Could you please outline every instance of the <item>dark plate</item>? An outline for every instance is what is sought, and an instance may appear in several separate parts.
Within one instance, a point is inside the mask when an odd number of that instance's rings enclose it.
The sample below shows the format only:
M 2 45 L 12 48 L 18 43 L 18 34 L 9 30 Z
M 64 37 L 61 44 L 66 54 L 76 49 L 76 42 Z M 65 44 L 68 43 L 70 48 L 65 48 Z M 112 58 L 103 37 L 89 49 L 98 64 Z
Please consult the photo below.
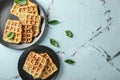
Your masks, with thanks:
M 45 46 L 33 46 L 33 47 L 26 49 L 21 56 L 18 63 L 18 71 L 20 75 L 23 80 L 34 80 L 31 75 L 30 75 L 23 70 L 23 66 L 26 59 L 29 53 L 29 52 L 33 51 L 39 53 L 43 53 L 47 52 L 52 59 L 54 63 L 55 63 L 58 68 L 58 71 L 57 71 L 47 79 L 45 80 L 55 80 L 56 76 L 57 77 L 59 70 L 60 66 L 59 59 L 55 52 L 51 49 Z M 40 78 L 39 80 L 41 80 Z
M 34 38 L 32 42 L 27 44 L 13 44 L 3 41 L 2 37 L 3 37 L 4 28 L 5 24 L 8 19 L 18 20 L 18 18 L 11 14 L 10 15 L 10 10 L 13 4 L 13 1 L 15 0 L 4 0 L 0 1 L 0 44 L 1 42 L 4 46 L 14 49 L 24 49 L 29 47 L 35 44 L 40 40 L 43 35 L 43 33 L 47 24 L 46 23 L 46 16 L 44 11 L 40 4 L 39 4 L 34 0 L 30 0 L 33 2 L 39 5 L 38 6 L 39 13 L 42 17 L 41 28 L 41 33 L 37 36 L 39 37 Z

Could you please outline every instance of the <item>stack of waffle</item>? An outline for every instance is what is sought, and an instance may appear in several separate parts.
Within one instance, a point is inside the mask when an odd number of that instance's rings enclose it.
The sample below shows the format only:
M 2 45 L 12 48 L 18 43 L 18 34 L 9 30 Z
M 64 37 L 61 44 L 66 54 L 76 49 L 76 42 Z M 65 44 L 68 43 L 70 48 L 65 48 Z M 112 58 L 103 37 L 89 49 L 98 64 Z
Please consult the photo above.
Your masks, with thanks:
M 27 57 L 23 67 L 23 71 L 24 70 L 28 73 L 33 76 L 34 79 L 42 79 L 42 80 L 46 79 L 58 70 L 57 66 L 55 65 L 50 56 L 46 53 L 39 54 L 35 52 L 33 52 L 33 51 L 29 53 L 28 57 Z
M 21 37 L 19 37 L 19 41 L 16 42 L 11 40 L 8 40 L 6 36 L 7 35 L 6 30 L 10 32 L 14 32 L 16 35 L 16 31 L 10 29 L 10 28 L 6 28 L 8 27 L 8 23 L 6 23 L 5 29 L 4 32 L 3 40 L 4 40 L 11 43 L 22 43 L 20 42 L 25 43 L 29 43 L 33 41 L 33 38 L 38 36 L 40 32 L 40 29 L 41 17 L 38 13 L 38 8 L 36 4 L 31 2 L 32 1 L 27 0 L 27 1 L 26 5 L 20 5 L 16 3 L 14 3 L 10 11 L 11 13 L 12 14 L 17 17 L 18 17 L 19 21 L 18 21 L 20 26 L 18 27 L 21 28 L 22 28 L 21 33 L 18 33 L 23 36 Z M 15 28 L 16 30 L 18 26 L 15 27 L 15 26 L 11 24 L 13 23 L 18 20 L 8 20 L 7 22 L 10 22 L 11 22 L 9 26 L 10 27 L 10 26 Z M 17 38 L 15 35 L 14 38 Z

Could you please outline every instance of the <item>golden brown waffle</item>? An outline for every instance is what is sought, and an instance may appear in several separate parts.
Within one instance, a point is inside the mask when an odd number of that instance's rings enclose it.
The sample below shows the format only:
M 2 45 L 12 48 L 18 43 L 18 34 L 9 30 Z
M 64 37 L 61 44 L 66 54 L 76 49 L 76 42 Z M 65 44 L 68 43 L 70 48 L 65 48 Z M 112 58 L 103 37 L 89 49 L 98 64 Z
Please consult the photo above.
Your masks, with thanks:
M 11 43 L 20 43 L 21 42 L 22 34 L 22 24 L 21 26 L 20 21 L 14 20 L 12 20 L 8 19 L 6 23 L 4 31 L 3 40 Z M 8 39 L 7 36 L 9 32 L 14 32 L 14 37 L 12 39 Z
M 10 11 L 11 13 L 12 14 L 18 17 L 19 7 L 23 6 L 27 6 L 27 5 L 32 4 L 32 2 L 28 0 L 27 1 L 26 5 L 21 5 L 18 4 L 14 2 L 12 7 Z
M 26 25 L 32 25 L 33 26 L 34 36 L 34 37 L 38 36 L 38 35 L 40 32 L 40 28 L 41 16 L 36 16 L 27 14 L 23 14 L 23 16 L 21 17 L 19 17 L 19 19 L 21 22 L 21 24 L 25 26 Z
M 38 36 L 41 31 L 40 30 L 41 17 L 42 16 L 38 16 L 38 23 L 36 22 L 38 24 L 34 25 L 33 24 L 33 28 L 34 36 L 33 34 L 34 37 Z
M 11 13 L 12 14 L 16 16 L 18 16 L 18 10 L 21 5 L 17 4 L 16 5 L 15 1 L 10 11 Z
M 33 35 L 34 37 L 38 36 L 38 35 L 41 31 L 40 32 L 40 27 L 34 26 L 33 27 Z
M 37 16 L 38 14 L 38 9 L 36 4 L 32 3 L 28 4 L 30 5 L 22 6 L 21 5 L 18 9 L 19 16 L 17 17 L 21 17 L 23 13 L 24 14 L 27 14 Z
M 32 42 L 33 34 L 32 26 L 26 25 L 28 26 L 23 26 L 22 29 L 23 29 L 22 36 L 22 42 L 27 43 L 28 43 Z
M 46 66 L 46 59 L 41 56 L 38 54 L 34 52 L 30 52 L 27 58 L 23 67 L 23 71 L 24 70 L 28 73 L 33 76 L 34 79 L 40 78 L 41 75 L 43 71 L 45 66 Z
M 18 20 L 20 20 L 22 25 L 30 25 L 39 26 L 40 25 L 41 17 L 40 16 L 36 16 L 27 14 L 23 14 L 23 16 L 18 18 L 20 19 Z
M 42 79 L 46 79 L 47 78 L 51 75 L 58 70 L 57 66 L 56 66 L 50 57 L 47 53 L 42 53 L 44 54 L 39 54 L 47 60 L 47 65 L 46 65 L 40 78 Z

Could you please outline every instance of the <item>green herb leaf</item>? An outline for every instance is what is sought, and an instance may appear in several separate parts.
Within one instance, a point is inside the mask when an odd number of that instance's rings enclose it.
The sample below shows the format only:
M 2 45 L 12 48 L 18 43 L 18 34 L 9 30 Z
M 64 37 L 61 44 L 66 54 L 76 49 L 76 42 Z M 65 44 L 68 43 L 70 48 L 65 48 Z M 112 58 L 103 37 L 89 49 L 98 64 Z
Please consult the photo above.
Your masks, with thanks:
M 71 59 L 66 59 L 65 62 L 69 64 L 74 64 L 76 62 Z
M 8 40 L 9 39 L 12 39 L 14 36 L 14 32 L 9 32 L 7 35 Z
M 53 46 L 58 47 L 59 47 L 59 43 L 55 40 L 54 39 L 50 39 L 50 42 Z
M 26 0 L 14 0 L 14 2 L 21 5 L 25 5 L 26 4 Z
M 66 36 L 67 36 L 71 38 L 73 37 L 73 33 L 69 30 L 67 30 L 66 32 L 65 30 Z
M 51 20 L 47 22 L 49 23 L 47 24 L 56 25 L 60 23 L 58 20 Z

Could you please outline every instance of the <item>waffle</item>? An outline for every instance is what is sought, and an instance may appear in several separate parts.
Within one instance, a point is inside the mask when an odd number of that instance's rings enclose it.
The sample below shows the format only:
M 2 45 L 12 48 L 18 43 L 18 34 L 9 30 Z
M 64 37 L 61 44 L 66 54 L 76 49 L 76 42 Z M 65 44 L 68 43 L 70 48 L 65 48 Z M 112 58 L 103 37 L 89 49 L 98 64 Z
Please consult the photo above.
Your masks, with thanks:
M 18 4 L 14 2 L 14 3 L 10 11 L 11 13 L 12 14 L 16 16 L 18 16 L 18 9 L 21 5 Z
M 33 37 L 39 36 L 38 35 L 40 32 L 40 28 L 35 26 L 33 26 Z
M 23 29 L 22 36 L 22 42 L 24 43 L 28 43 L 32 42 L 33 34 L 32 26 L 28 26 L 30 25 L 26 26 L 23 26 L 22 29 Z
M 44 54 L 39 54 L 47 60 L 47 65 L 46 65 L 40 78 L 42 79 L 46 79 L 47 78 L 51 75 L 58 70 L 57 66 L 56 66 L 50 57 L 47 53 L 42 53 Z
M 22 25 L 30 25 L 39 26 L 40 25 L 41 17 L 42 16 L 37 16 L 26 14 L 21 14 L 23 15 L 19 17 L 19 21 L 20 20 Z
M 37 24 L 34 26 L 33 27 L 34 36 L 33 34 L 34 37 L 39 36 L 37 35 L 41 32 L 40 29 L 41 17 L 42 16 L 38 16 L 38 24 Z
M 37 16 L 38 14 L 38 10 L 37 5 L 31 2 L 29 5 L 24 6 L 20 6 L 18 9 L 19 16 L 17 17 L 21 17 L 22 14 L 27 14 Z
M 26 25 L 32 25 L 33 26 L 34 36 L 34 37 L 38 36 L 38 35 L 40 32 L 40 28 L 41 16 L 35 16 L 26 14 L 22 14 L 21 18 L 20 16 L 19 19 L 21 22 L 21 24 L 25 26 Z
M 20 21 L 14 20 L 12 20 L 8 19 L 6 23 L 4 31 L 3 40 L 11 43 L 20 43 L 21 42 L 22 34 L 22 24 L 21 26 Z M 14 37 L 12 39 L 8 39 L 7 36 L 9 32 L 14 32 Z
M 11 13 L 12 14 L 18 17 L 18 11 L 19 13 L 18 9 L 19 11 L 19 7 L 24 6 L 26 6 L 32 3 L 31 1 L 27 0 L 27 1 L 26 5 L 20 5 L 14 2 L 12 7 L 10 11 Z
M 30 52 L 27 58 L 23 67 L 23 71 L 24 70 L 28 73 L 33 76 L 34 79 L 40 78 L 41 75 L 45 66 L 46 66 L 46 59 L 41 56 L 38 54 L 34 52 Z

